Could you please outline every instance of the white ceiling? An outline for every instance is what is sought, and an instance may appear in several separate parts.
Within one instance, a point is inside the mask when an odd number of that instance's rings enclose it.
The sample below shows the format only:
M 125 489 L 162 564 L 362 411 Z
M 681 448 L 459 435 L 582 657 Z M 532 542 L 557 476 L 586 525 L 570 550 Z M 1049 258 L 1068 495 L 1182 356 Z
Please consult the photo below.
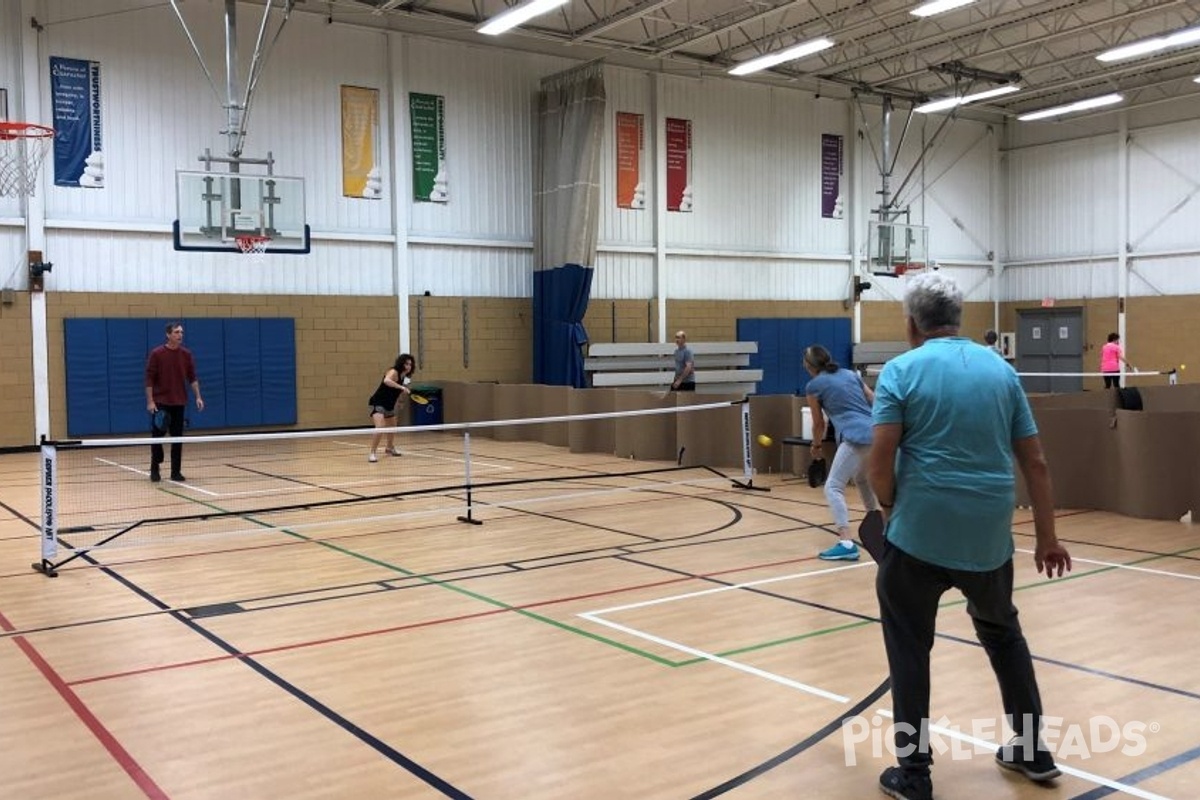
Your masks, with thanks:
M 513 4 L 500 0 L 303 0 L 303 10 L 328 14 L 332 20 L 555 54 L 674 73 L 723 75 L 735 63 L 822 36 L 833 39 L 836 47 L 744 80 L 792 85 L 828 96 L 889 95 L 904 101 L 975 92 L 994 87 L 1003 76 L 1020 82 L 1023 91 L 986 102 L 986 108 L 998 114 L 1014 115 L 1113 92 L 1124 94 L 1126 110 L 1200 94 L 1200 44 L 1129 61 L 1102 63 L 1094 57 L 1105 49 L 1200 24 L 1200 0 L 984 0 L 934 17 L 919 18 L 909 13 L 921 0 L 572 0 L 565 6 L 498 38 L 477 34 L 474 27 Z

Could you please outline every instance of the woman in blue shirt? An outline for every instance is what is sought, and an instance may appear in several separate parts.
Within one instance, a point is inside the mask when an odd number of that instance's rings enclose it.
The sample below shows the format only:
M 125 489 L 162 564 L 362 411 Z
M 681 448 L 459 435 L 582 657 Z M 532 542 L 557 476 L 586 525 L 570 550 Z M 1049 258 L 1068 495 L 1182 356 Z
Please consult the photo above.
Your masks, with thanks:
M 867 457 L 871 447 L 873 426 L 871 405 L 874 401 L 873 393 L 856 372 L 839 367 L 825 347 L 813 344 L 804 352 L 804 364 L 811 377 L 806 389 L 808 404 L 812 411 L 813 427 L 812 458 L 824 458 L 823 446 L 826 430 L 826 414 L 834 426 L 838 444 L 825 485 L 825 494 L 831 510 L 840 542 L 819 554 L 820 559 L 854 561 L 859 559 L 858 547 L 850 536 L 849 516 L 845 496 L 846 485 L 853 479 L 866 509 L 870 511 L 876 509 L 876 501 L 868 482 L 866 471 Z

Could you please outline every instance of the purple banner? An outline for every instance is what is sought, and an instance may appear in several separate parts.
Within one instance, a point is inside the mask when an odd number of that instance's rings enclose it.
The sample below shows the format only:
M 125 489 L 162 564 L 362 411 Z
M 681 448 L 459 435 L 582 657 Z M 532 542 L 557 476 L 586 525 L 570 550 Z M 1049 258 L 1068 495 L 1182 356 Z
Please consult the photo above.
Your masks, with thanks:
M 844 215 L 844 206 L 840 186 L 843 169 L 843 136 L 834 134 L 821 134 L 821 214 L 824 219 L 842 219 Z

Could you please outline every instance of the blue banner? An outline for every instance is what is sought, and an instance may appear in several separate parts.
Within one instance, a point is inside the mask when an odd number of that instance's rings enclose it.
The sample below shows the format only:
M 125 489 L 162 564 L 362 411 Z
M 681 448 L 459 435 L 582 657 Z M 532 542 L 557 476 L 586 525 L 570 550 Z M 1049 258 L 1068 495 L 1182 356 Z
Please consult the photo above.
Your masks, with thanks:
M 104 167 L 102 151 L 100 87 L 100 66 L 98 62 L 58 57 L 51 57 L 50 64 L 53 123 L 55 129 L 54 150 L 54 181 L 57 186 L 102 188 L 104 183 Z

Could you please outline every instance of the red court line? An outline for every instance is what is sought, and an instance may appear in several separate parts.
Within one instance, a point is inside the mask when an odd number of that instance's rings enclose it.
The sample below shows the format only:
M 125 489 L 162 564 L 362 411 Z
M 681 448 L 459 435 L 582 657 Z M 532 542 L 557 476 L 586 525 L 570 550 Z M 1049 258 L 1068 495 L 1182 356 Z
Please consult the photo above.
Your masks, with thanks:
M 162 790 L 117 739 L 91 711 L 82 700 L 24 636 L 16 636 L 11 638 L 67 704 L 147 797 L 167 800 L 168 794 Z M 16 629 L 0 611 L 0 628 L 9 633 Z
M 238 653 L 210 657 L 78 679 L 70 682 L 69 686 L 75 686 L 165 671 L 296 650 L 444 624 L 484 618 L 502 614 L 588 599 L 610 596 L 632 591 L 669 585 L 755 569 L 816 560 L 815 555 L 800 558 L 757 565 L 733 568 L 692 576 L 686 576 L 596 592 L 539 601 L 522 605 L 491 609 L 484 611 L 328 637 Z

